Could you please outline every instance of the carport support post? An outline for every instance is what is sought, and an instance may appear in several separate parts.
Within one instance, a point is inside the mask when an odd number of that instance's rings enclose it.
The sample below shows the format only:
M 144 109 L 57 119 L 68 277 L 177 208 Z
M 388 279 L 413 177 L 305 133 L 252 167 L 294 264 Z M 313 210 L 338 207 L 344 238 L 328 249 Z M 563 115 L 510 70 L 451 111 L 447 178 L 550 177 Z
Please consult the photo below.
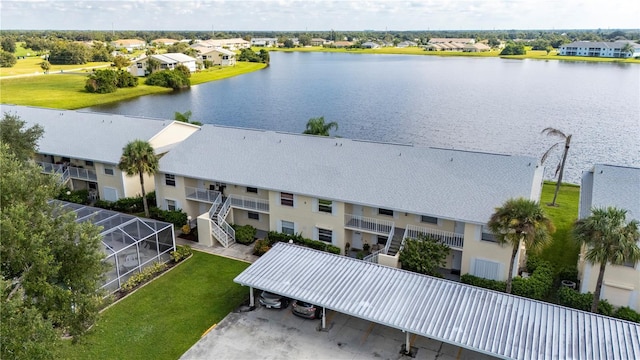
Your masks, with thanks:
M 250 287 L 250 306 L 253 307 L 255 306 L 254 294 L 253 287 Z
M 325 329 L 326 327 L 326 313 L 325 309 L 327 308 L 323 307 L 322 310 L 322 329 Z
M 408 355 L 409 354 L 411 350 L 410 341 L 410 333 L 407 331 L 405 331 L 406 337 L 406 346 L 405 351 Z

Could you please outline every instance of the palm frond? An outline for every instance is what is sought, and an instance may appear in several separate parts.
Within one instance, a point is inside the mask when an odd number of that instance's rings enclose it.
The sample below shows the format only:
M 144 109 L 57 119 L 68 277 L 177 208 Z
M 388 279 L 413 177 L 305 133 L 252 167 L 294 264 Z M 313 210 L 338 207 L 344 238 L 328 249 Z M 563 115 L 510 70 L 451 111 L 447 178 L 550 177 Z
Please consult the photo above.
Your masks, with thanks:
M 562 142 L 558 142 L 550 147 L 543 155 L 541 159 L 541 164 L 545 164 L 544 163 L 551 152 L 554 149 L 558 146 L 562 144 Z
M 541 134 L 544 134 L 550 136 L 555 136 L 559 137 L 563 139 L 567 138 L 567 135 L 560 130 L 551 127 L 547 127 L 541 131 Z

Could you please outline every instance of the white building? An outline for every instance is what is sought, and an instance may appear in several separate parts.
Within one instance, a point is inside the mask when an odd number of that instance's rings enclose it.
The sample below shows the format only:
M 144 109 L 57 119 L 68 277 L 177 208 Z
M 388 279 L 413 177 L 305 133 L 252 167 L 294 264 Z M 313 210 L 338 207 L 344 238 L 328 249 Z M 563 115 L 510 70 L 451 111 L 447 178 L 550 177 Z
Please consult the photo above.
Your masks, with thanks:
M 160 65 L 157 71 L 166 70 L 172 70 L 180 64 L 186 66 L 190 72 L 194 72 L 197 70 L 196 59 L 187 55 L 180 53 L 168 53 L 164 54 L 156 54 L 148 56 L 144 56 L 132 62 L 128 69 L 131 74 L 135 76 L 145 76 L 150 73 L 148 63 L 150 57 L 158 61 Z
M 598 57 L 621 58 L 640 57 L 640 45 L 631 41 L 622 41 L 610 42 L 600 42 L 578 41 L 563 45 L 559 49 L 559 55 L 568 56 L 581 56 Z M 632 47 L 632 51 L 623 51 L 623 48 L 629 43 Z

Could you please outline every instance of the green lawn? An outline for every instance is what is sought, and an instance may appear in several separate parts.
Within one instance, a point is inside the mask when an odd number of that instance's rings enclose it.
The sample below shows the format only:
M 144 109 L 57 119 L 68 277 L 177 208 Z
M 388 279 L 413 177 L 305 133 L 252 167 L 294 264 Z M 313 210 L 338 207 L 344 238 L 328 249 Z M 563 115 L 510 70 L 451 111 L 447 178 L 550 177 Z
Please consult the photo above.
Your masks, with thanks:
M 134 88 L 124 88 L 108 94 L 96 94 L 85 92 L 84 87 L 86 77 L 81 74 L 67 74 L 52 73 L 44 75 L 5 79 L 0 79 L 0 102 L 4 104 L 10 104 L 34 106 L 63 109 L 75 109 L 125 100 L 145 95 L 171 92 L 171 89 L 144 85 L 144 78 L 140 78 L 140 85 Z M 235 67 L 216 68 L 193 74 L 191 80 L 193 85 L 239 75 L 265 68 L 265 64 L 239 62 Z
M 0 68 L 0 77 L 18 75 L 42 74 L 43 72 L 39 64 L 44 60 L 39 57 L 29 57 L 25 59 L 18 59 L 16 65 L 10 68 Z M 78 65 L 51 65 L 50 74 L 57 73 L 61 71 L 66 71 L 80 69 L 79 71 L 89 72 L 88 68 L 99 67 L 106 67 L 110 66 L 111 62 L 89 62 L 89 63 Z
M 105 311 L 90 332 L 75 345 L 66 340 L 58 350 L 57 359 L 177 359 L 194 344 L 198 341 L 204 332 L 222 319 L 248 297 L 249 289 L 232 282 L 234 278 L 250 264 L 195 251 L 192 258 Z
M 570 235 L 571 228 L 578 216 L 578 211 L 580 188 L 579 186 L 570 184 L 563 184 L 560 189 L 556 203 L 557 207 L 548 206 L 547 203 L 551 203 L 555 189 L 556 183 L 546 182 L 544 184 L 540 203 L 547 214 L 553 221 L 557 231 L 553 235 L 553 242 L 542 250 L 540 256 L 544 259 L 552 263 L 557 271 L 564 265 L 573 267 L 577 266 L 579 250 L 579 246 L 575 244 Z

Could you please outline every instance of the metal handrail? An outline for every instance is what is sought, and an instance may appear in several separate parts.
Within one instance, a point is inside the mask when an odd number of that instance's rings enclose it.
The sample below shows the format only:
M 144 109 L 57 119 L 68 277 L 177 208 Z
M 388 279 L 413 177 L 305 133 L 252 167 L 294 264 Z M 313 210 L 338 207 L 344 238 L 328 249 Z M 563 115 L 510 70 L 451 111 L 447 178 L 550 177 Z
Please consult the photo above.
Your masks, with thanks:
M 97 176 L 96 172 L 91 170 L 76 167 L 72 167 L 71 166 L 67 167 L 66 170 L 64 170 L 68 172 L 70 177 L 85 180 L 97 181 Z
M 379 254 L 384 252 L 384 249 L 380 249 L 368 255 L 361 260 L 374 263 L 378 263 L 378 256 Z
M 366 217 L 357 215 L 349 214 L 345 214 L 345 227 L 354 227 L 360 229 L 382 234 L 388 234 L 390 230 L 394 227 L 394 222 L 390 221 Z
M 232 207 L 246 209 L 256 210 L 265 212 L 269 212 L 269 201 L 264 199 L 235 195 L 231 194 L 233 195 L 229 195 L 228 199 L 230 202 Z
M 393 239 L 395 232 L 395 226 L 393 226 L 390 231 L 388 236 L 387 241 L 384 248 L 383 247 L 384 254 L 388 254 L 388 251 L 393 240 Z
M 430 236 L 449 246 L 453 248 L 457 248 L 462 249 L 464 242 L 464 235 L 446 231 L 415 226 L 416 225 L 407 225 L 405 233 L 405 237 L 413 238 L 417 238 L 422 235 Z
M 187 199 L 196 200 L 200 201 L 213 203 L 217 197 L 221 193 L 216 191 L 201 188 L 186 186 L 185 189 L 185 196 Z

